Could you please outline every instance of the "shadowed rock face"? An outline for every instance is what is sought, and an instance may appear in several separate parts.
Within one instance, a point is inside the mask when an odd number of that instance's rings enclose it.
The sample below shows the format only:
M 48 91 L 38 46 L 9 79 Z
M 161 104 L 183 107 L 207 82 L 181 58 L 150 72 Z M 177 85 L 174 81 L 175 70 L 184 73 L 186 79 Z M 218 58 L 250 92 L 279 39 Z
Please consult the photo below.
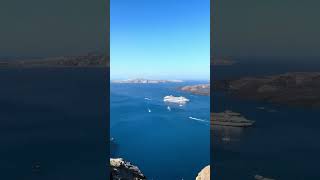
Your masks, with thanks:
M 298 106 L 320 107 L 320 72 L 296 72 L 294 73 L 288 73 L 284 74 L 261 77 L 247 77 L 233 80 L 217 81 L 215 83 L 214 88 L 220 90 L 224 90 L 235 96 L 242 98 L 258 100 L 279 104 L 282 104 Z
M 193 85 L 181 87 L 180 90 L 188 92 L 195 94 L 202 95 L 210 95 L 210 84 L 201 84 L 199 85 Z
M 196 176 L 196 180 L 210 180 L 210 165 L 209 165 L 204 168 L 199 172 L 197 178 Z
M 146 178 L 139 169 L 138 167 L 133 165 L 129 162 L 125 161 L 121 158 L 110 158 L 110 180 L 145 180 Z

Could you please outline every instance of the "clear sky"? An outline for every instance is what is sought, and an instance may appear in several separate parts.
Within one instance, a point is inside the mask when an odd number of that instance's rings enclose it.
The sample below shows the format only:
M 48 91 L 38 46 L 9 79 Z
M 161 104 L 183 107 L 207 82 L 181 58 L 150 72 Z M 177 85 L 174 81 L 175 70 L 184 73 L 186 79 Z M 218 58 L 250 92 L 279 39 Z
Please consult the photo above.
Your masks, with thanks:
M 205 80 L 209 79 L 210 65 L 210 0 L 111 0 L 110 18 L 110 37 L 111 79 L 143 78 L 164 79 L 201 79 Z

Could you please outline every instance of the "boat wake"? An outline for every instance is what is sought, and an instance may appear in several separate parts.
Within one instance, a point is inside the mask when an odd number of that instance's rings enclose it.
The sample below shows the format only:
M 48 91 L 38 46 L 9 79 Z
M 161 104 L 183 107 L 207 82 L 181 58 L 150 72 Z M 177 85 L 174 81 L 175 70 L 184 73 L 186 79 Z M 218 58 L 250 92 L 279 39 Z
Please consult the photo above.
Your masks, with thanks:
M 256 109 L 261 110 L 268 112 L 276 112 L 278 111 L 274 109 L 270 109 L 265 107 L 256 107 Z
M 190 119 L 201 122 L 210 123 L 208 120 L 201 119 L 192 117 L 190 115 L 189 119 Z
M 151 101 L 151 99 L 146 97 L 143 99 Z

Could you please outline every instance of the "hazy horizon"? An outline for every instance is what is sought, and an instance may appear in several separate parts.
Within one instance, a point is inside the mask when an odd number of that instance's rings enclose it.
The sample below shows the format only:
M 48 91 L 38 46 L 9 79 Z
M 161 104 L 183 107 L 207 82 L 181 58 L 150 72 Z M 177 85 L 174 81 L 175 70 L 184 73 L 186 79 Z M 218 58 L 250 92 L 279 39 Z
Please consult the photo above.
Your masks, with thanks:
M 191 78 L 193 77 L 187 78 L 189 77 L 185 78 L 180 78 L 164 77 L 160 78 L 162 77 L 131 77 L 117 78 L 113 78 L 111 77 L 110 81 L 123 80 L 127 80 L 138 79 L 155 80 L 174 80 L 191 81 L 208 81 L 208 82 L 210 81 L 210 77 L 206 78 L 207 79 L 203 78 Z

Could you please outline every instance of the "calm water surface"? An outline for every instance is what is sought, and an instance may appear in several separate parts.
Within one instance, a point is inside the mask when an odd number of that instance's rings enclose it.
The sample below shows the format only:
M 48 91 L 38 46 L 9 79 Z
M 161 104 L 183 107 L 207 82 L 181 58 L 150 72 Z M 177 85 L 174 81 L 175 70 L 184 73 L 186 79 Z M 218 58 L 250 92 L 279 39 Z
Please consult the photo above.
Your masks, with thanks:
M 209 106 L 210 100 L 209 96 L 200 96 L 178 91 L 177 88 L 181 85 L 202 83 L 204 82 L 189 82 L 184 84 L 177 83 L 159 84 L 111 84 L 111 135 L 114 139 L 111 149 L 112 157 L 121 157 L 129 161 L 138 166 L 145 175 L 150 179 L 168 180 L 195 179 L 198 172 L 210 162 L 210 145 Z M 163 97 L 167 95 L 184 96 L 191 100 L 184 106 L 163 103 Z
M 253 179 L 255 174 L 277 179 L 310 179 L 315 180 L 320 179 L 320 173 L 318 169 L 318 164 L 320 161 L 320 140 L 320 132 L 319 109 L 295 108 L 293 107 L 281 106 L 260 102 L 239 100 L 226 95 L 221 92 L 214 92 L 214 112 L 220 112 L 228 109 L 242 114 L 248 119 L 256 121 L 255 126 L 248 128 L 214 128 L 212 132 L 212 145 L 211 149 L 212 155 L 212 159 L 211 164 L 216 168 L 214 172 L 216 179 Z M 320 69 L 319 63 L 309 64 L 294 63 L 288 66 L 288 63 L 254 63 L 250 62 L 227 67 L 214 67 L 213 75 L 212 79 L 229 79 L 236 78 L 240 76 L 257 76 L 289 72 L 290 71 L 316 71 Z M 231 141 L 224 141 L 226 136 Z
M 105 180 L 107 172 L 106 166 L 108 150 L 106 136 L 107 113 L 106 72 L 102 69 L 40 69 L 0 69 L 0 81 L 1 85 L 0 94 L 0 140 L 1 144 L 0 153 L 0 179 L 7 180 L 59 180 L 66 179 L 89 180 L 87 179 Z M 34 173 L 32 165 L 40 163 L 40 171 Z

